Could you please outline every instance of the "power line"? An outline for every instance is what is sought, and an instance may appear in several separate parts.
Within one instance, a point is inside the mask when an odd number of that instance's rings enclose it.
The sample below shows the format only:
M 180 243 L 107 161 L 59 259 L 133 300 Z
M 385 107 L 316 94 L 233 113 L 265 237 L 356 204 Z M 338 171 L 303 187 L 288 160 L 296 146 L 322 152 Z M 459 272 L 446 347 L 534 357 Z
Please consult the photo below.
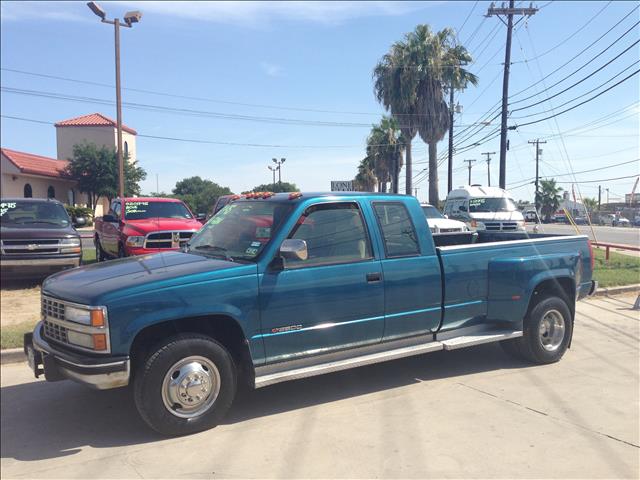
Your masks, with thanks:
M 511 127 L 509 128 L 516 129 L 525 126 L 541 122 L 561 115 L 592 101 L 616 87 L 620 85 L 639 73 L 640 69 L 634 72 L 618 82 L 599 93 L 588 99 L 583 101 L 576 105 L 547 117 Z
M 597 39 L 590 44 L 577 54 L 548 74 L 541 77 L 541 79 L 519 91 L 511 95 L 510 94 L 510 99 L 529 90 L 542 82 L 575 60 L 587 50 L 597 43 L 640 7 L 636 6 L 619 21 Z M 552 88 L 567 79 L 574 75 L 594 61 L 611 48 L 625 36 L 634 28 L 638 25 L 637 21 L 633 26 L 626 31 L 609 45 L 584 64 L 571 73 L 549 87 Z M 516 103 L 525 101 L 538 95 L 534 94 L 519 100 L 514 100 L 509 103 Z
M 640 42 L 640 40 L 637 40 L 618 55 L 588 75 L 557 93 L 548 97 L 547 100 L 554 98 L 564 93 L 582 83 L 608 66 Z M 511 110 L 511 113 L 530 108 L 544 102 L 546 100 L 542 100 L 531 104 Z M 612 77 L 603 84 L 595 88 L 598 88 L 620 75 L 627 70 L 640 61 L 640 59 L 630 65 L 613 77 Z
M 548 50 L 540 54 L 533 58 L 529 59 L 529 61 L 537 59 L 547 55 L 561 46 L 565 44 L 583 30 L 599 16 L 605 9 L 609 7 L 612 1 L 610 1 L 592 17 L 568 37 L 554 46 Z M 522 63 L 522 61 L 518 62 L 512 62 L 515 63 Z

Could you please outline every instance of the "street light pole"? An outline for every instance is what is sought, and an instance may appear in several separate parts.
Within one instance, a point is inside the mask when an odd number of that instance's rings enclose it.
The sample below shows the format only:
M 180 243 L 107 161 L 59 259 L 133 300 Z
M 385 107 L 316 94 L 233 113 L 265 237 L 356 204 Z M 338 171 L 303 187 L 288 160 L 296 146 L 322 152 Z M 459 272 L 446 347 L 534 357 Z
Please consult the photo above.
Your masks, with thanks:
M 106 17 L 106 12 L 95 2 L 88 2 L 87 5 L 95 15 L 101 18 L 101 22 L 114 25 L 115 61 L 116 92 L 117 128 L 117 156 L 119 177 L 118 192 L 119 197 L 124 197 L 125 186 L 124 175 L 124 164 L 122 134 L 122 111 L 120 69 L 120 36 L 119 31 L 120 27 L 131 28 L 133 23 L 138 23 L 142 17 L 142 13 L 138 11 L 132 11 L 125 14 L 123 24 L 117 17 L 110 21 Z
M 275 176 L 277 170 L 279 170 L 279 167 L 273 167 L 269 165 L 268 168 L 271 172 L 272 170 L 273 178 L 272 188 L 275 190 L 276 183 Z
M 279 160 L 275 158 L 272 158 L 272 161 L 277 165 L 278 175 L 278 183 L 281 184 L 281 167 L 284 162 L 285 164 L 286 158 L 282 158 Z M 275 185 L 275 181 L 274 179 L 274 183 Z

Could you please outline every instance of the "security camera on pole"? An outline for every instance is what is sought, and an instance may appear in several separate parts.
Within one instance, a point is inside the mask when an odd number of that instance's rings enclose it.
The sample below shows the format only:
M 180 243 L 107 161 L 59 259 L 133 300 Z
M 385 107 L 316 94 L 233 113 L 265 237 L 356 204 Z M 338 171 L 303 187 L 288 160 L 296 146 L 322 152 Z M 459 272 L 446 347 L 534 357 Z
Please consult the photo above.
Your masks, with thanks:
M 119 28 L 124 27 L 131 28 L 133 23 L 138 23 L 142 17 L 141 11 L 130 11 L 125 14 L 123 24 L 117 17 L 110 21 L 106 17 L 106 12 L 95 2 L 88 2 L 87 5 L 95 15 L 101 18 L 101 22 L 114 25 L 115 43 L 115 65 L 116 87 L 117 128 L 117 152 L 119 179 L 118 193 L 119 197 L 124 197 L 124 163 L 122 145 L 122 115 L 121 96 L 120 73 L 120 47 Z

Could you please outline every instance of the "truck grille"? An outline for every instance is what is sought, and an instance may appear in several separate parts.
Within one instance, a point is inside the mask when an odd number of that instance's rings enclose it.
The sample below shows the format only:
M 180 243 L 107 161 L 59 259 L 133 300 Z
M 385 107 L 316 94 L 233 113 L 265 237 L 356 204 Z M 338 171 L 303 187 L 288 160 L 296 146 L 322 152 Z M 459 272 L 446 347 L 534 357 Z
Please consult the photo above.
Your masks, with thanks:
M 158 232 L 150 233 L 146 236 L 144 248 L 163 248 L 172 249 L 184 247 L 195 232 L 193 231 L 168 231 L 164 232 Z
M 1 243 L 2 255 L 11 255 L 30 254 L 34 255 L 43 254 L 54 254 L 59 253 L 59 239 L 27 239 L 25 240 L 2 240 Z
M 49 317 L 60 320 L 65 320 L 65 308 L 64 304 L 48 297 L 42 296 L 41 299 L 41 311 L 43 319 L 45 319 Z
M 57 324 L 45 320 L 43 321 L 44 331 L 44 335 L 48 338 L 55 341 L 63 343 L 68 344 L 67 328 Z
M 517 230 L 517 222 L 483 222 L 487 231 L 513 231 Z

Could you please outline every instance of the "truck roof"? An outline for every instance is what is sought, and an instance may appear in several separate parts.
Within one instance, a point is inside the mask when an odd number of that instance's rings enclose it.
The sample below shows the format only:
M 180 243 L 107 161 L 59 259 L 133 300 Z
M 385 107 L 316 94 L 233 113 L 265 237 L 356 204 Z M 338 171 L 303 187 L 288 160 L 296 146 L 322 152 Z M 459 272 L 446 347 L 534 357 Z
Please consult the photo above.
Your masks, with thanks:
M 122 199 L 126 202 L 139 202 L 144 201 L 165 202 L 178 202 L 182 203 L 182 200 L 177 198 L 161 197 L 126 197 Z
M 37 203 L 42 203 L 47 202 L 61 204 L 62 206 L 62 202 L 52 198 L 33 198 L 13 197 L 3 198 L 0 201 L 3 202 L 18 202 Z
M 484 197 L 499 198 L 511 198 L 511 195 L 506 191 L 498 187 L 493 187 L 477 185 L 470 185 L 466 186 L 461 186 L 451 191 L 447 196 L 447 198 L 480 198 Z
M 406 195 L 400 194 L 373 192 L 355 192 L 338 191 L 334 192 L 287 192 L 281 193 L 263 192 L 250 192 L 246 194 L 239 195 L 235 195 L 237 201 L 260 199 L 261 200 L 274 201 L 278 202 L 296 200 L 306 200 L 316 198 L 339 197 L 371 197 L 404 199 L 413 198 Z M 264 193 L 260 197 L 259 193 Z

